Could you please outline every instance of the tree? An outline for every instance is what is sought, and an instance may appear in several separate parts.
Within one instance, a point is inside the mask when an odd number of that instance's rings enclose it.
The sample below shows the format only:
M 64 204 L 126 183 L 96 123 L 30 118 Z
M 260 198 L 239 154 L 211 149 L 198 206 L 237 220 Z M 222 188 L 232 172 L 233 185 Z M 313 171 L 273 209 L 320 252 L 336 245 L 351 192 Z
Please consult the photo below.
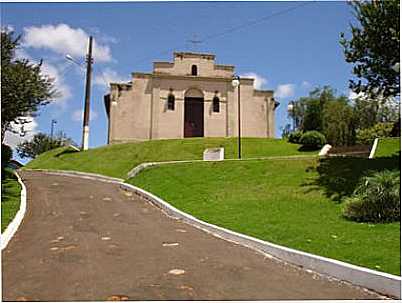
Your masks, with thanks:
M 388 0 L 384 1 L 374 0 L 370 2 L 366 1 L 352 1 L 351 5 L 353 9 L 360 26 L 350 26 L 352 35 L 351 40 L 347 40 L 342 32 L 340 42 L 343 47 L 346 61 L 354 64 L 353 72 L 359 80 L 350 80 L 350 87 L 354 92 L 358 93 L 362 92 L 371 97 L 380 96 L 386 97 L 393 96 L 398 96 L 400 93 L 400 75 L 399 71 L 400 41 L 399 0 Z
M 394 97 L 390 97 L 386 99 L 372 99 L 363 97 L 359 97 L 354 100 L 354 110 L 356 118 L 356 129 L 365 129 L 369 128 L 373 126 L 377 123 L 384 122 L 391 122 L 395 123 L 399 118 L 400 105 Z
M 323 132 L 328 142 L 333 145 L 340 146 L 354 145 L 356 137 L 355 121 L 355 117 L 354 113 L 353 108 L 347 101 L 346 97 L 341 96 L 331 102 L 328 102 L 325 106 L 323 114 L 324 125 L 323 126 L 324 131 Z
M 13 32 L 9 32 L 1 31 L 1 113 L 1 131 L 2 143 L 6 131 L 10 129 L 11 122 L 18 124 L 23 124 L 28 121 L 20 118 L 26 116 L 34 116 L 41 106 L 46 104 L 59 95 L 54 87 L 54 79 L 44 76 L 41 72 L 41 63 L 36 65 L 31 63 L 26 59 L 15 59 L 15 51 L 19 44 L 20 36 L 13 38 Z
M 40 154 L 53 149 L 56 148 L 69 145 L 73 143 L 72 139 L 67 137 L 62 131 L 56 137 L 52 138 L 46 134 L 42 133 L 35 134 L 31 141 L 26 141 L 22 143 L 17 146 L 17 151 L 21 158 L 34 158 Z
M 310 92 L 308 97 L 302 97 L 298 100 L 293 103 L 293 110 L 289 113 L 296 123 L 297 128 L 303 131 L 308 131 L 312 130 L 321 131 L 323 130 L 323 110 L 326 103 L 330 101 L 335 99 L 335 93 L 333 89 L 327 85 L 322 88 L 318 87 Z
M 322 133 L 326 138 L 329 143 L 336 146 L 351 145 L 355 144 L 356 130 L 356 118 L 353 107 L 345 96 L 337 96 L 335 90 L 329 86 L 325 86 L 322 88 L 317 88 L 311 91 L 308 97 L 302 97 L 294 103 L 294 107 L 297 108 L 297 118 L 301 121 L 301 129 L 303 132 L 312 131 L 317 131 Z

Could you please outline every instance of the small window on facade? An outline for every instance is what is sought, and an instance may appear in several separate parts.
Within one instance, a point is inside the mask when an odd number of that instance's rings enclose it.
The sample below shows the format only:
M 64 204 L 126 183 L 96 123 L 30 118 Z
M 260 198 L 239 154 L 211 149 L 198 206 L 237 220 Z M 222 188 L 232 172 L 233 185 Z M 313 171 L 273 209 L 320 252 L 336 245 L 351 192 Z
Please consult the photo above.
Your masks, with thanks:
M 174 110 L 175 108 L 175 97 L 171 92 L 168 96 L 167 102 L 167 106 L 168 110 Z
M 197 74 L 197 66 L 196 65 L 192 65 L 191 71 L 191 75 L 196 76 L 197 76 L 198 72 Z
M 220 102 L 219 97 L 215 96 L 213 99 L 213 112 L 220 112 Z

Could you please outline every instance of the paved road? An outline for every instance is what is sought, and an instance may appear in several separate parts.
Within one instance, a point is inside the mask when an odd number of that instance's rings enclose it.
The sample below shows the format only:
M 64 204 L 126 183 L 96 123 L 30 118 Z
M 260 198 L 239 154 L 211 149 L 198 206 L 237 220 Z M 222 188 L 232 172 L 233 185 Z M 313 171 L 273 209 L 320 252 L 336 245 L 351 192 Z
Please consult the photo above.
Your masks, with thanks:
M 375 294 L 347 284 L 327 279 L 271 259 L 250 249 L 216 238 L 202 231 L 168 217 L 157 208 L 145 201 L 120 189 L 118 185 L 74 177 L 64 177 L 35 172 L 24 172 L 23 177 L 28 190 L 27 213 L 21 227 L 2 254 L 3 300 L 11 301 L 20 300 L 64 301 L 79 300 L 189 300 L 322 299 L 358 299 L 379 298 Z

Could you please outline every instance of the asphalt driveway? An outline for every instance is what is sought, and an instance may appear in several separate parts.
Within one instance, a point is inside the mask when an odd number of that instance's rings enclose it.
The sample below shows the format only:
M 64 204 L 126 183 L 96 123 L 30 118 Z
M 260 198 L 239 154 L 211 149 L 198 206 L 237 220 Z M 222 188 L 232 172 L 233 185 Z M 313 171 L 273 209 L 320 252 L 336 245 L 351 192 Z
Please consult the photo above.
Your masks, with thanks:
M 371 299 L 380 298 L 376 294 L 354 286 L 310 273 L 270 258 L 247 248 L 220 239 L 167 216 L 157 208 L 133 194 L 122 190 L 115 184 L 74 177 L 56 176 L 40 172 L 26 171 L 21 175 L 27 187 L 27 212 L 21 226 L 2 254 L 2 296 L 5 301 L 27 300 L 31 301 L 140 300 L 236 300 Z

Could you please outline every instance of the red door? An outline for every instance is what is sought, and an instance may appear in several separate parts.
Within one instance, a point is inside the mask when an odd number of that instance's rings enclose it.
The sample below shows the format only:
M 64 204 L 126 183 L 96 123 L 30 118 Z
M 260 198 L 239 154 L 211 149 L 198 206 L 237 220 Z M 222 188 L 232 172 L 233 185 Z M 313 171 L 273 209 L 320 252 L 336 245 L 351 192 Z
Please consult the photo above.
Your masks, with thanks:
M 184 137 L 204 137 L 204 102 L 203 98 L 196 98 L 186 97 L 184 107 Z

